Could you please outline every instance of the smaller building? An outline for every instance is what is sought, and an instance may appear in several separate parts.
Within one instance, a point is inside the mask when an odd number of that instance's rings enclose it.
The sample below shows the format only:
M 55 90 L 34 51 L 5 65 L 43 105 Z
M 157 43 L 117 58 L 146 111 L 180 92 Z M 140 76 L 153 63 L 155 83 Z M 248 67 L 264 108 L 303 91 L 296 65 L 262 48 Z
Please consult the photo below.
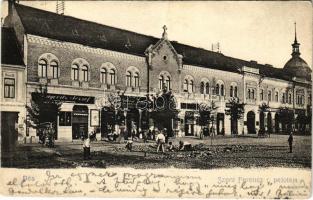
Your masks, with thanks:
M 25 103 L 26 101 L 26 93 L 25 66 L 21 54 L 19 50 L 18 43 L 13 28 L 2 27 L 1 32 L 1 83 L 0 87 L 1 93 L 0 97 L 1 99 L 0 105 L 1 115 L 1 142 L 2 152 L 8 150 L 8 148 L 14 147 L 14 143 L 18 140 L 23 141 L 26 131 L 25 121 L 26 113 Z

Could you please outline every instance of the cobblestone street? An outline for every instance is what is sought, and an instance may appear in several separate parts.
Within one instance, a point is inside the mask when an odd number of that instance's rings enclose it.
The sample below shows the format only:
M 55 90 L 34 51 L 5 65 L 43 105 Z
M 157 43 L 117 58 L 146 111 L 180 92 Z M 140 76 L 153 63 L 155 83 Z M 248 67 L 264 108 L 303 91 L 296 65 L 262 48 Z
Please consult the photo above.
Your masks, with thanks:
M 179 151 L 171 152 L 166 151 L 165 154 L 156 154 L 156 145 L 152 140 L 145 144 L 142 141 L 134 142 L 132 152 L 126 151 L 124 143 L 113 143 L 102 141 L 92 143 L 91 150 L 92 159 L 88 160 L 83 160 L 82 145 L 80 141 L 73 143 L 56 143 L 55 148 L 51 148 L 43 147 L 39 144 L 30 144 L 18 145 L 15 152 L 10 156 L 8 155 L 3 158 L 3 167 L 34 168 L 54 168 L 93 167 L 98 167 L 102 168 L 111 167 L 157 168 L 165 168 L 169 167 L 182 168 L 197 168 L 204 169 L 238 167 L 288 167 L 311 168 L 311 136 L 294 136 L 294 149 L 293 153 L 289 153 L 287 139 L 288 135 L 271 135 L 271 138 L 260 138 L 249 136 L 235 137 L 215 137 L 214 139 L 208 138 L 201 140 L 197 138 L 176 138 L 170 139 L 176 147 L 180 140 L 187 141 L 192 144 L 194 150 L 183 152 Z

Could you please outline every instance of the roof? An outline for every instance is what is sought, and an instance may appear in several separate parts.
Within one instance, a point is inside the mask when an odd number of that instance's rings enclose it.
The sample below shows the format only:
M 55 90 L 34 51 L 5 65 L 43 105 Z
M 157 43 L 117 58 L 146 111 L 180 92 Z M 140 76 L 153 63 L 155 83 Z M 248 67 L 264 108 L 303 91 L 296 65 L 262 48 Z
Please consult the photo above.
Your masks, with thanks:
M 34 8 L 19 4 L 16 4 L 15 7 L 23 25 L 26 33 L 63 41 L 82 44 L 87 46 L 111 50 L 135 55 L 144 56 L 144 52 L 149 46 L 157 43 L 161 39 L 154 37 L 145 35 L 126 30 L 108 26 L 80 19 L 74 17 L 66 16 Z M 215 52 L 179 43 L 175 41 L 170 41 L 177 52 L 183 56 L 183 63 L 185 64 L 234 72 L 239 73 L 241 72 L 241 67 L 244 66 L 259 68 L 264 75 L 272 77 L 280 78 L 280 70 L 272 67 L 275 70 L 269 70 L 265 65 L 261 65 L 256 63 L 239 59 L 226 56 L 220 53 Z
M 15 35 L 14 31 L 12 28 L 2 27 L 1 30 L 1 62 L 2 64 L 17 65 L 23 65 L 24 67 L 24 63 L 21 55 L 19 49 L 17 39 Z
M 285 64 L 284 69 L 289 75 L 298 77 L 303 78 L 309 80 L 311 79 L 311 75 L 312 71 L 310 67 L 308 65 L 299 55 L 295 55 Z

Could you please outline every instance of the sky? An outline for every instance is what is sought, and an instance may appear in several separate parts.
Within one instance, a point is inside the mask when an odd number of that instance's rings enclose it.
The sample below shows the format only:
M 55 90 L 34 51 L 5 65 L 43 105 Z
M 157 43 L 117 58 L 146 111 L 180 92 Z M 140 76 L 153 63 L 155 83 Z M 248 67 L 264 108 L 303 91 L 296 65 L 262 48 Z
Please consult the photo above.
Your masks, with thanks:
M 163 25 L 167 26 L 168 38 L 179 42 L 185 44 L 210 50 L 212 44 L 220 43 L 220 50 L 224 55 L 247 60 L 254 60 L 262 64 L 271 64 L 275 67 L 282 68 L 291 57 L 291 45 L 294 40 L 294 22 L 297 22 L 297 37 L 300 44 L 301 57 L 312 67 L 312 6 L 310 2 L 306 1 L 265 1 L 267 2 L 255 1 L 248 2 L 240 1 L 175 1 L 171 2 L 167 1 L 113 1 L 65 1 L 65 15 L 73 16 L 79 18 L 152 36 L 161 37 L 163 30 Z M 55 12 L 56 8 L 56 1 L 26 1 L 20 0 L 21 4 Z M 7 2 L 2 2 L 1 15 L 4 18 L 7 14 Z

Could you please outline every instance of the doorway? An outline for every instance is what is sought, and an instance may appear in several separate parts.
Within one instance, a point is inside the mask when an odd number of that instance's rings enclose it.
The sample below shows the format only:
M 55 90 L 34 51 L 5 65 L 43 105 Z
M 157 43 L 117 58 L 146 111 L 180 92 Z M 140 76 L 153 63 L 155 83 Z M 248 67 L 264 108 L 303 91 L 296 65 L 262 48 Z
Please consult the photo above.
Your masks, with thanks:
M 249 111 L 247 114 L 247 125 L 248 133 L 251 134 L 256 134 L 255 123 L 255 113 L 253 111 Z
M 88 135 L 88 106 L 76 105 L 73 107 L 72 120 L 72 138 L 73 140 L 77 139 L 81 139 L 81 137 Z
M 17 128 L 16 125 L 18 121 L 18 112 L 1 112 L 1 165 L 4 166 L 8 167 L 12 165 L 12 157 L 15 149 L 18 136 Z

